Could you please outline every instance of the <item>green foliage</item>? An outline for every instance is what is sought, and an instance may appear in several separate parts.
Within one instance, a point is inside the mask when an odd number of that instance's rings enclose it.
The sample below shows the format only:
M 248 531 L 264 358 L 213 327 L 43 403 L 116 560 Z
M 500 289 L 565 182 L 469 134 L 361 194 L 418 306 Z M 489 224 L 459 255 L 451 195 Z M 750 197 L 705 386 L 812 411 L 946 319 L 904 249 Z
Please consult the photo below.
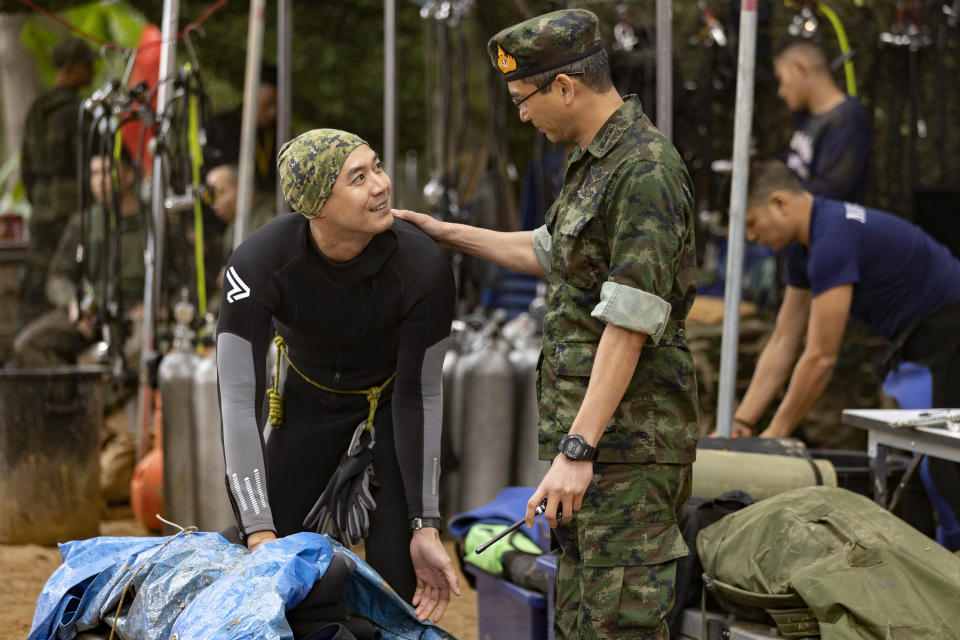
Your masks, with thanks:
M 125 48 L 136 47 L 145 22 L 145 18 L 125 1 L 111 2 L 92 2 L 66 9 L 62 15 L 65 20 L 83 32 Z M 52 60 L 52 53 L 57 44 L 66 37 L 77 35 L 60 24 L 41 14 L 37 14 L 27 22 L 21 33 L 21 39 L 24 45 L 33 55 L 45 84 L 52 85 L 55 73 Z M 122 74 L 123 62 L 119 52 L 102 52 L 103 59 L 95 63 L 94 87 L 100 85 L 109 76 Z M 95 51 L 99 45 L 94 41 L 87 41 Z

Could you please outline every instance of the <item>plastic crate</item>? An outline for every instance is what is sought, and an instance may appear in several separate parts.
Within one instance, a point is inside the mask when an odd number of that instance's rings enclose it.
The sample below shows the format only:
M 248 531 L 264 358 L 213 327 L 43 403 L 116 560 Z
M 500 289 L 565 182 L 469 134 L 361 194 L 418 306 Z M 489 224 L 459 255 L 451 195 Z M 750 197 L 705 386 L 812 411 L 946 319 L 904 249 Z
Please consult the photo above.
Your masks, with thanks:
M 478 600 L 478 640 L 547 640 L 548 631 L 546 605 L 547 599 L 543 594 L 527 590 L 490 574 L 470 564 L 464 564 L 464 569 L 475 577 Z
M 547 583 L 548 587 L 548 591 L 546 596 L 547 608 L 547 640 L 555 640 L 554 628 L 555 610 L 555 580 L 557 569 L 557 556 L 553 553 L 545 553 L 537 558 L 536 569 L 543 572 L 550 578 Z

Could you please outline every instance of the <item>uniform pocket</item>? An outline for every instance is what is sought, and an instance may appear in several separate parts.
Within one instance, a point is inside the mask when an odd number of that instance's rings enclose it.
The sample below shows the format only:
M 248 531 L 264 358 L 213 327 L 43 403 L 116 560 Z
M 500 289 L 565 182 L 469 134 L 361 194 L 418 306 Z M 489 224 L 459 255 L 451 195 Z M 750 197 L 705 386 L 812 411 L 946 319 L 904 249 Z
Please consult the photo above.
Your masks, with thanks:
M 583 637 L 620 637 L 629 632 L 656 629 L 674 603 L 677 559 L 686 556 L 688 552 L 676 521 L 632 525 L 598 525 L 585 527 L 582 554 L 583 595 L 579 625 Z
M 597 240 L 598 235 L 596 229 L 602 222 L 598 219 L 596 210 L 585 207 L 570 207 L 565 210 L 562 217 L 558 222 L 553 238 L 554 248 L 559 257 L 563 280 L 567 283 L 580 288 L 599 287 L 598 273 L 605 262 L 606 247 Z M 600 232 L 599 236 L 605 244 L 604 236 Z

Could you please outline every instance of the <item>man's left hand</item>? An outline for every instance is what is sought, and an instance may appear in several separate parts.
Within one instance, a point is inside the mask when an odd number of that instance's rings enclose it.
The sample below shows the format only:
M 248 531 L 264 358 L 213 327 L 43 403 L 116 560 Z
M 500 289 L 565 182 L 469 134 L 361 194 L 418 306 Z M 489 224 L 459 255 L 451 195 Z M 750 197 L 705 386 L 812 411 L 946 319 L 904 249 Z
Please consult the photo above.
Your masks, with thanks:
M 451 591 L 458 596 L 461 595 L 455 570 L 451 559 L 441 543 L 438 530 L 430 527 L 413 531 L 410 546 L 410 553 L 417 580 L 417 586 L 412 601 L 417 618 L 421 621 L 430 619 L 434 622 L 439 622 L 447 607 Z
M 527 528 L 533 527 L 536 507 L 545 499 L 547 500 L 545 515 L 549 526 L 554 529 L 557 525 L 557 513 L 559 505 L 563 505 L 562 517 L 569 519 L 573 514 L 581 508 L 583 497 L 593 477 L 593 463 L 589 461 L 572 461 L 560 452 L 555 458 L 550 468 L 533 495 L 528 502 L 525 519 Z

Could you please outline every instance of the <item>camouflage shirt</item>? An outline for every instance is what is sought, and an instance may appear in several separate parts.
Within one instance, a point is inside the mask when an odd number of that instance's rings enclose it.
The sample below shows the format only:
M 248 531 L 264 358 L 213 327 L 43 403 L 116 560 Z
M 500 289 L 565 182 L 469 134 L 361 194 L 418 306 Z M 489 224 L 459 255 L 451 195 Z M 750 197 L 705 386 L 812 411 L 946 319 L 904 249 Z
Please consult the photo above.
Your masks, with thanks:
M 65 308 L 76 293 L 81 279 L 86 277 L 94 289 L 98 302 L 103 304 L 103 269 L 110 269 L 103 261 L 108 258 L 108 248 L 105 244 L 104 231 L 104 211 L 101 205 L 93 204 L 90 209 L 88 220 L 86 258 L 83 266 L 77 264 L 75 256 L 82 236 L 82 221 L 79 213 L 75 213 L 70 219 L 61 237 L 50 265 L 46 281 L 46 292 L 48 300 L 57 307 Z M 119 277 L 120 292 L 125 307 L 143 300 L 145 271 L 143 234 L 140 214 L 130 214 L 120 218 L 119 223 L 121 250 L 120 254 Z M 112 243 L 114 239 L 112 232 L 107 240 Z M 116 277 L 111 273 L 110 278 Z
M 569 431 L 586 393 L 601 334 L 608 323 L 650 335 L 627 389 L 599 442 L 599 462 L 688 463 L 694 461 L 697 436 L 697 391 L 692 356 L 685 342 L 684 321 L 694 299 L 696 285 L 692 185 L 684 164 L 672 144 L 654 127 L 635 96 L 630 96 L 602 127 L 586 150 L 577 147 L 569 154 L 562 192 L 547 214 L 546 224 L 534 232 L 534 249 L 547 276 L 548 292 L 543 351 L 538 376 L 540 458 L 553 459 L 561 436 Z
M 39 221 L 66 221 L 77 206 L 77 181 L 76 158 L 79 99 L 75 90 L 62 87 L 55 87 L 38 98 L 31 107 L 25 125 L 21 172 L 27 196 L 33 209 L 32 219 Z

